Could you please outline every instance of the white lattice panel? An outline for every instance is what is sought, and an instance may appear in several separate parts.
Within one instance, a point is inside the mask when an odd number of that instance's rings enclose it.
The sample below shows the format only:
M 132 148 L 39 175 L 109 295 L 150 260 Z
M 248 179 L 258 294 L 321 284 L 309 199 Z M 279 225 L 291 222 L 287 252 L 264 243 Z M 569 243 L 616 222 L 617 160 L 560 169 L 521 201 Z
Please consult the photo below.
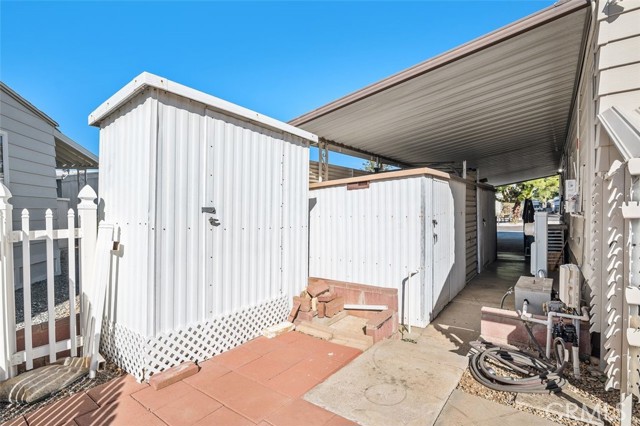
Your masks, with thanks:
M 603 292 L 602 282 L 603 266 L 603 191 L 603 179 L 599 176 L 594 178 L 592 187 L 591 204 L 592 211 L 591 215 L 590 232 L 590 259 L 585 278 L 589 286 L 591 299 L 590 304 L 590 332 L 601 333 L 606 327 L 602 294 Z
M 144 346 L 144 376 L 147 381 L 151 375 L 186 361 L 202 361 L 228 350 L 258 336 L 264 328 L 284 321 L 288 313 L 288 297 L 283 297 L 259 305 L 244 309 L 228 315 L 214 318 L 176 330 L 148 339 Z
M 623 319 L 624 275 L 624 222 L 621 212 L 621 207 L 625 199 L 624 190 L 624 172 L 619 171 L 605 181 L 605 196 L 606 202 L 605 213 L 606 263 L 606 313 L 607 327 L 605 333 L 605 360 L 607 364 L 605 371 L 607 375 L 606 389 L 620 389 L 621 374 Z
M 100 346 L 100 351 L 104 356 L 140 381 L 144 378 L 144 346 L 145 338 L 141 335 L 134 332 L 123 326 L 109 322 L 105 320 L 103 324 Z

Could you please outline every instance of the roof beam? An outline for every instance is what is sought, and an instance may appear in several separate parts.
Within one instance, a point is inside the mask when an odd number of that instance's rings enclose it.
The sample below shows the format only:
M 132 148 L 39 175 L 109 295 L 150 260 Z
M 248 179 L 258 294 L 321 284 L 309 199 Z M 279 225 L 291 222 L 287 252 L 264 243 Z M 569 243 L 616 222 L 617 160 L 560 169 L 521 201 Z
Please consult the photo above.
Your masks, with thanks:
M 410 168 L 416 166 L 390 157 L 380 155 L 373 152 L 357 148 L 331 140 L 320 137 L 318 142 L 320 143 L 324 142 L 331 147 L 338 148 L 332 151 L 367 159 L 378 158 L 382 163 L 401 168 Z

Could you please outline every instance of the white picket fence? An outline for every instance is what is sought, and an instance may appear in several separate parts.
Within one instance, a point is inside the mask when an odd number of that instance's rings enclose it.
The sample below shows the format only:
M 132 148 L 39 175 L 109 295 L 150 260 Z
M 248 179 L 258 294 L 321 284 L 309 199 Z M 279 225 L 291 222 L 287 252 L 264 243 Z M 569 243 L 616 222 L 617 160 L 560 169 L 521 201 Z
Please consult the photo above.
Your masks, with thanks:
M 97 241 L 97 206 L 94 200 L 98 197 L 90 186 L 85 186 L 78 195 L 80 201 L 78 208 L 79 228 L 75 228 L 75 214 L 71 208 L 68 212 L 66 228 L 59 223 L 59 229 L 53 228 L 53 212 L 49 209 L 45 212 L 45 230 L 31 230 L 28 210 L 22 210 L 21 230 L 13 230 L 13 206 L 8 202 L 12 195 L 7 188 L 0 183 L 0 351 L 0 381 L 14 376 L 18 365 L 26 363 L 26 370 L 33 369 L 33 359 L 48 356 L 50 362 L 55 362 L 57 352 L 70 350 L 72 356 L 76 356 L 78 352 L 77 348 L 83 346 L 88 319 L 84 312 L 88 303 L 86 295 L 89 289 L 83 289 L 83 283 L 89 283 L 92 278 L 94 257 Z M 31 270 L 31 245 L 33 241 L 45 241 L 46 252 L 48 329 L 48 345 L 33 347 L 32 325 Z M 68 282 L 70 322 L 70 338 L 56 342 L 54 292 L 54 240 L 66 240 L 68 248 Z M 22 243 L 22 250 L 24 310 L 24 350 L 17 351 L 15 300 L 14 261 L 14 247 L 15 243 Z M 81 319 L 80 324 L 81 331 L 76 329 L 76 239 L 79 239 L 79 278 Z

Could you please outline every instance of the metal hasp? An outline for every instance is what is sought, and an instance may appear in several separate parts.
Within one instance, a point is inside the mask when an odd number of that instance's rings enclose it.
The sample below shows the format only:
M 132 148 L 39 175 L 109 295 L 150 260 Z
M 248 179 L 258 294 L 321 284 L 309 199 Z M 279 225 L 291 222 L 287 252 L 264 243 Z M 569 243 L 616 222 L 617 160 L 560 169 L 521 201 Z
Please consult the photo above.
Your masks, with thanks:
M 216 210 L 215 207 L 202 207 L 202 213 L 215 214 L 216 214 Z
M 536 212 L 534 218 L 534 233 L 533 233 L 535 240 L 531 245 L 531 262 L 530 273 L 535 276 L 542 272 L 546 278 L 548 271 L 548 267 L 547 263 L 548 253 L 548 224 L 547 226 L 548 214 L 545 212 Z
M 622 205 L 622 215 L 628 223 L 629 237 L 629 281 L 625 288 L 625 293 L 623 309 L 623 329 L 620 334 L 622 341 L 622 356 L 620 380 L 621 402 L 621 426 L 631 425 L 633 394 L 640 398 L 640 272 L 640 218 L 640 129 L 616 107 L 611 107 L 597 116 L 599 120 L 624 158 L 632 181 L 629 202 Z

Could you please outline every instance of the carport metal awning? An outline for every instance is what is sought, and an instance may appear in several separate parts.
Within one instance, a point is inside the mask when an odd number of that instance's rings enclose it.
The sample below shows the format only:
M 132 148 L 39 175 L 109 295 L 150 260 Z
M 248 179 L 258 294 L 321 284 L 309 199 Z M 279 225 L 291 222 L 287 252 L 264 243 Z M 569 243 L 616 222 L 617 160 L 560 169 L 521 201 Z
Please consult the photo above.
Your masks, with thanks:
M 85 169 L 98 168 L 98 157 L 85 148 L 80 145 L 67 136 L 56 129 L 54 131 L 56 168 L 65 169 Z
M 438 163 L 467 161 L 467 167 L 478 168 L 479 176 L 496 185 L 547 176 L 557 173 L 566 139 L 580 70 L 590 15 L 588 1 L 571 0 L 546 9 L 339 99 L 295 119 L 289 123 L 316 134 L 344 152 L 379 156 L 385 161 L 408 167 L 415 167 Z

